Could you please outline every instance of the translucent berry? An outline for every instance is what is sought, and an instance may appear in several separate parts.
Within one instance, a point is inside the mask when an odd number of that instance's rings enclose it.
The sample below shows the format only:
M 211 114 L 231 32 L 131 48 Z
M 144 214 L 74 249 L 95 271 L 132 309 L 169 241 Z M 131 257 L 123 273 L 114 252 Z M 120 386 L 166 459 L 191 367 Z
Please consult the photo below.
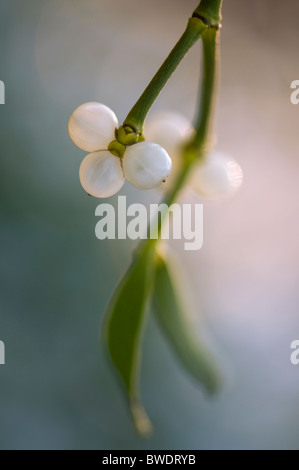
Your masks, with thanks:
M 68 125 L 68 131 L 71 139 L 79 148 L 88 152 L 92 152 L 107 149 L 110 142 L 115 139 L 115 130 L 118 126 L 118 121 L 113 111 L 108 107 L 100 103 L 94 102 L 90 102 L 81 105 L 74 111 L 70 118 Z
M 191 188 L 201 196 L 210 200 L 219 200 L 233 195 L 240 187 L 242 185 L 243 177 L 242 169 L 236 161 L 229 156 L 218 152 L 213 152 L 208 155 L 204 161 L 197 166 L 193 172 L 190 180 Z
M 141 142 L 127 147 L 123 159 L 123 167 L 125 176 L 131 184 L 140 189 L 150 189 L 155 187 L 166 180 L 171 170 L 172 166 L 171 160 L 166 150 L 156 143 L 150 142 Z
M 83 188 L 90 195 L 99 198 L 106 198 L 115 194 L 120 190 L 124 183 L 125 179 L 120 158 L 114 155 L 108 150 L 96 152 L 91 153 L 85 157 L 81 164 L 79 172 L 80 181 Z
M 157 112 L 149 116 L 146 121 L 145 124 L 144 134 L 147 140 L 155 142 L 162 146 L 170 156 L 172 160 L 172 170 L 170 175 L 165 184 L 161 185 L 160 188 L 163 191 L 167 191 L 172 185 L 180 171 L 182 163 L 181 150 L 184 144 L 193 135 L 194 131 L 190 122 L 187 118 L 179 113 L 171 112 Z
M 148 117 L 145 123 L 145 129 L 144 133 L 147 140 L 158 143 L 160 145 L 165 149 L 172 158 L 180 149 L 185 140 L 192 136 L 194 131 L 190 122 L 187 118 L 179 113 L 171 112 L 157 112 Z

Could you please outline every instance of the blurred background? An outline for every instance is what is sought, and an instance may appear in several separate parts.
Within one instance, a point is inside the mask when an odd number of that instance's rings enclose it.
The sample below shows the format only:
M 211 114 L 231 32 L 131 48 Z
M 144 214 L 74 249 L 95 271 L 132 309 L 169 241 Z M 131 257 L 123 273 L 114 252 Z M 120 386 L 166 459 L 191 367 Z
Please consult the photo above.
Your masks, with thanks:
M 78 169 L 84 154 L 71 143 L 67 134 L 67 121 L 73 110 L 85 101 L 100 101 L 112 108 L 121 122 L 185 28 L 186 22 L 198 2 L 194 0 L 2 0 L 0 19 L 0 79 L 6 84 L 6 104 L 0 106 L 0 172 L 1 252 L 0 338 L 6 345 L 6 365 L 0 366 L 0 449 L 299 449 L 299 368 L 290 364 L 290 342 L 299 338 L 299 315 L 298 130 L 299 108 L 290 103 L 290 83 L 299 77 L 298 50 L 298 24 L 299 4 L 291 0 L 280 1 L 268 0 L 224 0 L 222 39 L 222 76 L 217 117 L 218 148 L 232 155 L 243 167 L 245 184 L 234 199 L 220 204 L 204 204 L 204 246 L 199 252 L 184 252 L 183 247 L 177 247 L 188 281 L 194 313 L 223 369 L 226 380 L 222 392 L 214 399 L 207 398 L 179 366 L 151 317 L 145 336 L 142 375 L 142 396 L 155 428 L 154 436 L 145 442 L 136 436 L 120 390 L 107 364 L 98 339 L 99 325 L 107 302 L 116 284 L 130 262 L 133 245 L 131 241 L 98 241 L 94 234 L 96 220 L 94 212 L 99 201 L 86 196 L 78 182 Z M 186 57 L 155 104 L 153 109 L 179 111 L 192 120 L 195 113 L 201 50 L 198 44 Z M 128 202 L 152 202 L 152 191 L 141 192 L 127 184 L 120 193 L 128 196 Z

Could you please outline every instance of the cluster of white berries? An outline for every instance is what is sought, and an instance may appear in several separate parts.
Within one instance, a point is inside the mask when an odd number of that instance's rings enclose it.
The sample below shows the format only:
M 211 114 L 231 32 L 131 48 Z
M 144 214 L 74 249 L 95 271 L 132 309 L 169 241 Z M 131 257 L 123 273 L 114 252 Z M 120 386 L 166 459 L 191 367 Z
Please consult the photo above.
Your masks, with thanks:
M 196 193 L 204 199 L 212 201 L 216 201 L 230 197 L 241 187 L 243 179 L 243 174 L 240 165 L 230 156 L 217 151 L 213 151 L 202 161 L 195 165 L 188 180 L 189 187 Z M 145 127 L 145 134 L 148 139 L 156 142 L 164 147 L 171 157 L 173 166 L 172 172 L 166 183 L 162 188 L 167 189 L 179 172 L 182 164 L 181 157 L 181 150 L 183 146 L 192 136 L 195 132 L 190 122 L 185 117 L 178 113 L 161 112 L 152 115 L 146 120 Z
M 182 147 L 194 133 L 191 123 L 179 113 L 155 113 L 147 119 L 145 125 L 145 136 L 148 140 L 124 146 L 124 153 L 122 157 L 111 149 L 111 143 L 116 142 L 116 131 L 118 127 L 118 121 L 113 111 L 105 105 L 93 101 L 79 106 L 70 117 L 68 128 L 69 134 L 73 142 L 81 149 L 90 152 L 81 163 L 79 174 L 81 184 L 87 193 L 98 198 L 105 198 L 116 194 L 122 187 L 126 179 L 139 189 L 150 189 L 160 185 L 167 190 L 181 169 L 181 160 L 180 155 Z M 202 197 L 209 200 L 218 200 L 233 195 L 241 185 L 243 177 L 241 169 L 237 162 L 227 155 L 213 151 L 203 161 L 196 165 L 190 176 L 189 183 L 191 188 Z M 161 183 L 167 179 L 167 183 L 162 186 Z
M 98 198 L 105 198 L 116 194 L 122 187 L 126 179 L 132 184 L 140 189 L 150 189 L 157 186 L 168 177 L 172 167 L 172 163 L 167 151 L 155 142 L 139 142 L 126 146 L 123 157 L 119 156 L 107 149 L 116 138 L 115 133 L 118 127 L 118 121 L 113 111 L 105 105 L 93 102 L 80 105 L 71 115 L 68 126 L 69 135 L 74 143 L 81 149 L 90 152 L 81 163 L 79 174 L 81 184 L 87 193 Z

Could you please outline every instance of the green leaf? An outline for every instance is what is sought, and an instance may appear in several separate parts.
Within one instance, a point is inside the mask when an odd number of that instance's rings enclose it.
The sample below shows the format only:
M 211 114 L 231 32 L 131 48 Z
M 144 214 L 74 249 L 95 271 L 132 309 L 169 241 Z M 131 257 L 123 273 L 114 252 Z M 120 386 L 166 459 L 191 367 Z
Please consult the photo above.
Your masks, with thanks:
M 141 404 L 139 396 L 139 369 L 141 357 L 140 344 L 144 327 L 146 312 L 150 296 L 152 292 L 152 287 L 154 279 L 154 264 L 155 260 L 154 251 L 154 247 L 148 244 L 135 258 L 131 266 L 128 271 L 122 279 L 109 304 L 104 319 L 103 337 L 110 357 L 115 368 L 124 386 L 129 401 L 129 405 L 136 428 L 139 433 L 145 435 L 151 433 L 151 424 Z
M 160 258 L 158 265 L 157 263 L 155 286 L 153 299 L 156 316 L 160 325 L 182 364 L 189 372 L 193 377 L 203 384 L 209 393 L 213 393 L 217 391 L 220 385 L 220 375 L 213 358 L 197 336 L 194 333 L 194 329 L 191 324 L 186 313 L 183 309 L 182 302 L 179 296 L 178 292 L 171 275 L 170 268 L 164 259 Z

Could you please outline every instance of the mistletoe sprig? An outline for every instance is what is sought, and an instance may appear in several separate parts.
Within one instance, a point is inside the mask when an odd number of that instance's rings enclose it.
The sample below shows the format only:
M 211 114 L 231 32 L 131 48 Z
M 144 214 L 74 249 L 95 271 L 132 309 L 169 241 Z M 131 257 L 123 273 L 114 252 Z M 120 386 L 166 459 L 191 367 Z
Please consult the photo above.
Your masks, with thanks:
M 198 192 L 209 197 L 219 196 L 234 192 L 240 184 L 242 173 L 237 163 L 213 151 L 213 136 L 212 131 L 219 63 L 219 42 L 222 0 L 202 0 L 189 20 L 185 31 L 169 55 L 129 113 L 121 126 L 112 110 L 100 103 L 86 103 L 75 110 L 69 121 L 69 134 L 75 145 L 89 153 L 82 162 L 79 173 L 82 186 L 90 195 L 101 198 L 111 196 L 120 190 L 126 179 L 139 189 L 148 189 L 164 184 L 167 191 L 163 202 L 170 206 L 188 181 L 192 181 Z M 139 246 L 135 253 L 130 267 L 113 294 L 104 317 L 102 336 L 109 358 L 124 390 L 137 431 L 142 435 L 148 435 L 153 428 L 142 405 L 139 389 L 139 377 L 141 357 L 141 342 L 151 300 L 157 320 L 179 359 L 192 376 L 200 382 L 208 392 L 213 393 L 219 388 L 220 374 L 212 357 L 193 330 L 186 314 L 180 293 L 180 287 L 175 281 L 172 261 L 169 256 L 161 255 L 158 239 L 147 238 Z M 189 50 L 201 37 L 203 46 L 203 72 L 199 110 L 193 129 L 180 115 L 174 118 L 164 115 L 144 128 L 145 120 L 152 105 L 174 71 Z M 177 150 L 174 175 L 165 185 L 172 168 L 172 162 L 167 149 L 173 158 L 175 145 Z M 163 219 L 158 224 L 158 234 L 161 235 Z M 153 139 L 146 141 L 147 129 Z

